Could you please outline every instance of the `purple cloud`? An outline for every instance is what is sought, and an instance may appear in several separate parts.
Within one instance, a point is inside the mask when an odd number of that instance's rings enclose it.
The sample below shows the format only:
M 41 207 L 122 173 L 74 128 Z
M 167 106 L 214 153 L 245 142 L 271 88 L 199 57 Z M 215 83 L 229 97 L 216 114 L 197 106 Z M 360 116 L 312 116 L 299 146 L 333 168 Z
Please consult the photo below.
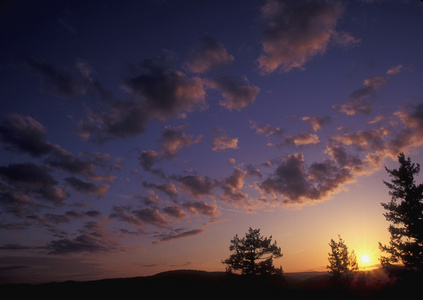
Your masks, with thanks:
M 250 84 L 246 78 L 239 79 L 229 76 L 215 76 L 214 78 L 207 81 L 207 86 L 210 88 L 220 90 L 222 94 L 223 100 L 219 101 L 219 104 L 224 107 L 230 111 L 235 110 L 239 111 L 248 106 L 253 104 L 257 96 L 260 91 L 260 88 L 256 86 Z
M 231 63 L 234 59 L 234 57 L 228 53 L 224 46 L 218 41 L 214 38 L 210 36 L 205 36 L 195 45 L 190 53 L 189 53 L 187 61 L 184 64 L 185 68 L 189 70 L 194 73 L 205 73 L 210 70 L 218 68 L 223 67 Z
M 358 40 L 353 37 L 349 34 L 344 32 L 337 32 L 335 29 L 338 21 L 343 14 L 344 8 L 340 2 L 269 0 L 267 0 L 261 10 L 262 28 L 262 52 L 258 60 L 259 70 L 264 74 L 268 74 L 278 70 L 288 72 L 296 68 L 303 69 L 306 62 L 317 55 L 325 53 L 330 42 L 331 41 L 344 47 L 358 43 Z

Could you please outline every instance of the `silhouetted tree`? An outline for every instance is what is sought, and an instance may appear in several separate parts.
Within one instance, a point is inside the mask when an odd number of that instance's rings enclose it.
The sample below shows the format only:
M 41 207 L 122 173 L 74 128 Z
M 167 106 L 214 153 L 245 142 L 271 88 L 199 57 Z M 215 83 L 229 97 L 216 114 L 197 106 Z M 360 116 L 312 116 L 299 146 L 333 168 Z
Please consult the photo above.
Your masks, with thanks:
M 276 270 L 273 264 L 273 258 L 277 258 L 282 257 L 281 248 L 277 246 L 277 242 L 272 243 L 272 235 L 268 238 L 260 235 L 260 229 L 253 229 L 250 227 L 244 238 L 239 238 L 237 234 L 231 241 L 229 249 L 233 252 L 230 256 L 231 257 L 221 262 L 227 265 L 227 271 L 232 273 L 232 270 L 240 270 L 243 275 L 263 275 L 267 274 L 272 275 L 283 275 L 282 267 Z
M 339 241 L 337 242 L 332 239 L 329 244 L 331 251 L 328 255 L 329 264 L 327 267 L 329 274 L 332 274 L 331 279 L 334 284 L 338 286 L 347 286 L 351 283 L 355 276 L 358 271 L 358 266 L 355 255 L 354 250 L 350 253 L 346 244 L 344 240 L 338 235 Z
M 384 215 L 387 221 L 391 222 L 388 230 L 390 234 L 390 238 L 389 245 L 383 245 L 379 243 L 380 249 L 388 255 L 379 257 L 382 265 L 389 276 L 398 279 L 418 275 L 422 276 L 423 270 L 423 184 L 415 185 L 414 176 L 419 174 L 421 165 L 412 163 L 409 157 L 407 160 L 402 152 L 398 157 L 400 168 L 391 170 L 385 167 L 391 178 L 391 183 L 384 181 L 384 184 L 390 189 L 389 193 L 392 197 L 390 202 L 381 204 L 387 212 Z M 402 264 L 404 267 L 398 268 L 397 264 Z

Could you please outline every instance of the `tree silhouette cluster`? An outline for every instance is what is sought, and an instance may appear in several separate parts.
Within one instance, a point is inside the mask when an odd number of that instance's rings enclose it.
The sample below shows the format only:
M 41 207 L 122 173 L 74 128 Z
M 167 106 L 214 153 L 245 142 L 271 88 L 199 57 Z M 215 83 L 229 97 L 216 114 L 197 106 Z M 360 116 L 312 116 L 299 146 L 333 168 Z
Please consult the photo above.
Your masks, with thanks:
M 390 190 L 391 199 L 390 203 L 380 203 L 387 212 L 383 215 L 391 224 L 388 229 L 390 236 L 389 246 L 379 243 L 380 249 L 388 255 L 379 257 L 381 264 L 386 273 L 392 278 L 399 279 L 411 279 L 416 280 L 423 279 L 423 184 L 416 185 L 414 178 L 420 171 L 420 165 L 411 163 L 410 157 L 406 159 L 404 154 L 400 152 L 398 159 L 401 167 L 392 170 L 385 168 L 392 180 L 384 183 Z M 254 229 L 250 227 L 245 237 L 241 238 L 237 235 L 231 240 L 229 249 L 232 253 L 227 259 L 222 261 L 227 267 L 227 272 L 239 271 L 244 275 L 283 275 L 282 267 L 276 269 L 273 264 L 273 259 L 282 257 L 281 248 L 277 246 L 276 241 L 272 243 L 272 235 L 268 238 L 261 235 L 259 229 Z M 328 262 L 327 269 L 335 286 L 349 286 L 356 276 L 359 270 L 354 250 L 350 252 L 344 240 L 338 235 L 338 241 L 331 239 L 329 244 L 331 251 L 328 255 Z

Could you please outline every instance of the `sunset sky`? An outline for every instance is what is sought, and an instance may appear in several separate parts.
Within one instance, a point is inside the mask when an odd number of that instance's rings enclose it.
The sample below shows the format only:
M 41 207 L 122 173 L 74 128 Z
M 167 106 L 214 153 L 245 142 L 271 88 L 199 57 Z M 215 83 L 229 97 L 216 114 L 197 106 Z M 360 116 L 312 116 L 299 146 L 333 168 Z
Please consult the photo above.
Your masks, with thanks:
M 340 235 L 357 255 L 360 267 L 364 268 L 378 264 L 378 242 L 386 243 L 389 237 L 381 203 L 391 200 L 382 180 L 389 180 L 384 167 L 397 168 L 397 154 L 403 152 L 417 163 L 423 163 L 423 4 L 416 0 L 298 1 L 276 0 L 203 1 L 191 0 L 97 1 L 22 1 L 5 1 L 0 8 L 0 282 L 39 282 L 141 276 L 177 269 L 224 271 L 226 267 L 220 262 L 229 256 L 229 242 L 236 234 L 244 236 L 249 227 L 261 229 L 261 233 L 276 240 L 284 255 L 274 263 L 286 272 L 325 271 L 330 241 Z M 371 260 L 366 264 L 359 259 L 365 253 Z

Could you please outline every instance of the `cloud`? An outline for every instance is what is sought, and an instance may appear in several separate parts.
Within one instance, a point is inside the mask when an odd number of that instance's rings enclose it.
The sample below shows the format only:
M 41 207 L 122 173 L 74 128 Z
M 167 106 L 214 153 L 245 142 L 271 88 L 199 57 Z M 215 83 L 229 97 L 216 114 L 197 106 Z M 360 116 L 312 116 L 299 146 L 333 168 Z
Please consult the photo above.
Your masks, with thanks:
M 289 145 L 302 146 L 316 144 L 320 143 L 320 141 L 317 135 L 315 134 L 307 133 L 303 133 L 296 136 L 286 135 L 283 137 L 283 141 L 281 145 Z
M 365 99 L 373 95 L 373 93 L 387 82 L 387 78 L 376 76 L 374 77 L 365 79 L 363 83 L 364 87 L 356 90 L 350 94 L 350 100 L 341 105 L 333 105 L 333 108 L 348 115 L 365 114 L 369 114 L 373 109 L 373 105 L 365 101 Z
M 56 226 L 62 224 L 69 223 L 76 220 L 82 220 L 88 217 L 93 218 L 101 218 L 102 216 L 100 212 L 95 210 L 81 211 L 69 210 L 62 214 L 51 213 L 39 214 L 34 214 L 25 216 L 25 220 L 37 226 L 41 226 L 47 228 L 48 232 L 56 237 L 65 237 L 69 234 L 67 232 Z
M 216 136 L 213 139 L 212 151 L 222 151 L 228 149 L 238 149 L 238 138 L 232 138 L 227 135 L 226 134 L 222 128 L 218 127 L 216 127 L 214 131 Z
M 218 216 L 217 209 L 217 205 L 213 203 L 214 204 L 210 204 L 206 202 L 202 201 L 196 201 L 192 202 L 186 202 L 181 205 L 193 214 L 196 215 L 200 213 L 204 215 L 209 217 L 214 218 Z
M 170 197 L 174 197 L 178 195 L 179 193 L 176 188 L 176 186 L 172 183 L 170 182 L 162 184 L 149 183 L 145 181 L 144 180 L 143 185 L 144 187 L 153 188 L 164 193 L 168 196 Z
M 222 94 L 224 100 L 219 101 L 219 104 L 230 111 L 235 110 L 241 111 L 240 110 L 254 103 L 257 96 L 260 91 L 260 88 L 256 86 L 250 84 L 246 78 L 241 79 L 236 79 L 230 76 L 215 76 L 214 78 L 207 81 L 207 85 L 209 88 L 216 89 L 220 90 Z
M 119 206 L 113 206 L 112 208 L 112 212 L 109 217 L 112 218 L 131 224 L 139 226 L 144 226 L 145 224 L 131 212 L 132 208 L 128 205 L 121 205 Z
M 400 129 L 389 142 L 385 149 L 391 157 L 396 157 L 400 152 L 404 152 L 414 147 L 419 147 L 423 145 L 423 102 L 417 105 L 409 105 L 401 108 L 393 114 L 399 119 L 401 127 Z
M 84 140 L 90 140 L 94 142 L 101 143 L 114 138 L 127 138 L 139 135 L 145 132 L 145 128 L 150 118 L 149 111 L 145 104 L 134 100 L 123 101 L 121 100 L 114 100 L 103 103 L 102 107 L 93 109 L 87 108 L 88 112 L 86 117 L 78 123 L 78 129 L 76 133 Z
M 142 195 L 134 195 L 133 198 L 137 199 L 142 201 L 144 205 L 149 206 L 155 206 L 161 203 L 162 202 L 161 200 L 154 191 L 150 190 L 148 192 L 149 195 L 148 196 Z
M 38 164 L 30 162 L 11 164 L 4 167 L 0 167 L 0 178 L 9 185 L 2 184 L 0 187 L 2 193 L 14 193 L 14 194 L 22 192 L 26 195 L 33 196 L 39 199 L 46 200 L 54 203 L 57 205 L 61 204 L 67 197 L 67 196 L 62 189 L 56 186 L 58 183 L 50 173 L 49 173 L 47 168 Z
M 120 250 L 120 245 L 112 234 L 111 235 L 103 224 L 96 222 L 87 222 L 82 229 L 79 230 L 80 235 L 74 238 L 68 238 L 51 241 L 46 247 L 48 254 L 61 255 L 66 255 L 74 253 L 89 253 L 110 252 L 114 252 Z
M 29 116 L 25 116 L 18 114 L 10 114 L 5 116 L 0 125 L 0 138 L 6 150 L 13 151 L 19 153 L 27 153 L 34 157 L 40 157 L 51 152 L 53 147 L 46 139 L 46 131 L 43 125 Z
M 95 166 L 93 162 L 87 161 L 82 160 L 76 157 L 71 153 L 57 145 L 55 145 L 52 152 L 52 155 L 46 159 L 46 162 L 49 166 L 61 169 L 72 174 L 75 174 L 87 176 L 94 175 Z
M 190 53 L 187 60 L 184 64 L 185 68 L 189 70 L 194 73 L 205 73 L 210 70 L 222 67 L 227 65 L 234 61 L 234 57 L 228 53 L 224 46 L 218 41 L 214 38 L 210 36 L 205 36 L 196 44 Z
M 338 165 L 349 169 L 353 175 L 357 176 L 370 174 L 379 169 L 386 158 L 391 158 L 395 160 L 399 152 L 406 152 L 415 147 L 419 147 L 423 145 L 423 114 L 423 104 L 403 106 L 398 111 L 394 112 L 393 117 L 386 126 L 381 126 L 378 128 L 331 136 L 326 147 L 326 152 Z M 350 152 L 349 149 L 354 149 L 356 152 Z
M 5 192 L 0 192 L 0 204 L 3 208 L 3 211 L 12 214 L 17 217 L 22 217 L 29 213 L 32 208 L 38 205 L 33 201 L 26 195 L 21 194 L 17 192 L 11 191 Z
M 231 200 L 237 202 L 242 202 L 247 200 L 248 195 L 242 191 L 244 185 L 245 177 L 247 176 L 247 172 L 241 170 L 235 167 L 234 173 L 220 182 L 220 186 L 224 192 L 221 198 L 225 200 Z
M 202 109 L 206 108 L 205 95 L 202 78 L 196 77 L 191 78 L 182 72 L 168 67 L 165 58 L 148 59 L 141 63 L 141 68 L 132 76 L 128 76 L 121 85 L 124 90 L 134 96 L 131 100 L 104 99 L 98 108 L 87 108 L 87 116 L 79 122 L 78 135 L 85 140 L 90 140 L 99 143 L 116 138 L 130 138 L 144 133 L 147 125 L 152 120 L 160 120 L 164 121 L 195 109 Z
M 97 80 L 90 77 L 93 70 L 89 63 L 81 59 L 77 59 L 74 66 L 78 72 L 76 74 L 60 66 L 50 63 L 40 62 L 31 58 L 25 58 L 25 64 L 38 74 L 43 84 L 47 86 L 46 91 L 58 96 L 71 97 L 88 94 L 92 96 L 98 97 L 102 100 L 109 101 L 112 99 L 112 93 L 108 90 Z
M 263 74 L 268 74 L 273 72 L 278 69 L 283 71 L 288 72 L 295 68 L 303 69 L 306 62 L 316 55 L 325 53 L 330 41 L 345 47 L 359 42 L 353 37 L 349 34 L 344 32 L 337 32 L 335 28 L 339 19 L 343 13 L 344 9 L 343 5 L 339 2 L 315 1 L 297 1 L 275 0 L 268 0 L 261 9 L 262 29 L 262 53 L 258 59 L 259 69 Z
M 168 215 L 177 219 L 181 219 L 186 217 L 184 210 L 177 206 L 170 206 L 163 208 L 163 210 L 164 214 Z
M 303 197 L 311 198 L 310 196 L 315 193 L 312 189 L 305 175 L 304 160 L 303 156 L 300 154 L 285 156 L 281 165 L 276 170 L 274 176 L 263 181 L 261 187 L 266 193 L 275 197 L 276 195 L 281 194 L 288 199 L 292 201 L 298 201 Z
M 100 197 L 104 196 L 110 187 L 111 186 L 106 184 L 104 185 L 98 186 L 92 183 L 87 182 L 79 179 L 73 176 L 64 179 L 66 183 L 67 183 L 75 190 L 80 193 L 88 195 L 96 195 Z
M 323 117 L 313 116 L 305 116 L 301 118 L 304 121 L 309 122 L 309 123 L 312 127 L 313 131 L 317 132 L 319 130 L 325 125 L 329 124 L 331 122 L 331 118 L 328 116 Z
M 263 134 L 267 137 L 274 135 L 277 135 L 282 133 L 282 128 L 278 127 L 272 127 L 272 126 L 267 124 L 262 126 L 258 125 L 256 121 L 249 120 L 250 128 L 254 130 L 258 134 Z
M 333 194 L 339 192 L 343 185 L 354 181 L 353 176 L 348 168 L 344 167 L 340 167 L 332 160 L 326 160 L 321 163 L 314 163 L 307 167 L 302 154 L 297 153 L 283 157 L 282 161 L 275 170 L 274 174 L 263 181 L 259 186 L 266 196 L 268 195 L 275 199 L 282 197 L 282 203 L 303 203 L 311 201 L 321 201 L 327 199 Z
M 142 151 L 142 152 L 138 159 L 139 159 L 141 165 L 144 170 L 151 173 L 163 178 L 166 178 L 167 176 L 163 171 L 162 169 L 154 167 L 155 164 L 162 159 L 162 156 L 157 151 L 153 150 L 148 150 L 146 151 Z
M 62 148 L 58 145 L 54 145 L 46 140 L 46 131 L 43 125 L 31 117 L 17 114 L 10 114 L 5 117 L 0 125 L 0 137 L 5 149 L 11 151 L 21 154 L 25 153 L 37 158 L 42 156 L 46 157 L 44 161 L 48 166 L 62 170 L 72 174 L 86 176 L 98 181 L 113 181 L 116 177 L 108 175 L 95 174 L 95 170 L 97 166 L 104 168 L 109 168 L 110 156 L 111 155 L 97 152 L 81 152 L 78 158 L 71 153 Z M 86 159 L 81 159 L 82 156 Z
M 186 135 L 183 131 L 186 127 L 181 125 L 176 127 L 165 127 L 165 131 L 162 131 L 161 138 L 159 142 L 160 144 L 160 154 L 164 157 L 172 159 L 176 157 L 179 150 L 190 146 L 198 143 L 202 140 L 202 135 L 199 135 L 196 137 Z
M 151 171 L 158 158 L 159 154 L 157 151 L 151 150 L 147 150 L 149 151 L 142 151 L 142 152 L 139 158 L 140 163 L 144 170 L 149 171 Z
M 142 64 L 141 74 L 128 78 L 124 81 L 123 86 L 124 90 L 134 95 L 139 97 L 143 100 L 150 119 L 154 117 L 164 120 L 177 116 L 179 113 L 192 111 L 197 108 L 205 108 L 205 92 L 203 88 L 203 82 L 199 77 L 190 78 L 182 72 L 167 67 L 163 59 L 150 59 L 144 61 Z
M 173 240 L 178 239 L 189 237 L 199 235 L 205 232 L 204 230 L 199 229 L 195 229 L 193 230 L 185 231 L 180 233 L 176 233 L 172 232 L 169 234 L 164 234 L 160 235 L 159 243 L 160 242 L 169 241 Z M 157 241 L 152 243 L 154 243 L 154 244 L 158 243 Z
M 189 175 L 185 176 L 175 176 L 175 179 L 179 182 L 179 187 L 188 192 L 192 196 L 196 198 L 200 198 L 204 196 L 210 195 L 212 190 L 217 186 L 217 182 L 211 179 L 207 176 L 203 177 L 196 175 Z
M 370 96 L 372 92 L 373 92 L 378 89 L 387 82 L 387 79 L 383 77 L 377 76 L 365 79 L 363 83 L 364 87 L 355 91 L 351 93 L 350 97 L 355 98 L 362 98 Z
M 357 148 L 361 151 L 376 151 L 381 150 L 385 147 L 385 143 L 384 138 L 391 132 L 383 127 L 379 129 L 367 130 L 360 131 L 353 133 L 349 133 L 342 135 L 335 135 L 330 138 L 344 145 L 349 146 L 351 145 Z
M 389 69 L 388 70 L 386 73 L 388 75 L 392 75 L 400 73 L 402 71 L 403 65 L 399 64 L 401 65 L 398 65 Z
M 26 58 L 25 63 L 38 74 L 44 83 L 50 84 L 48 91 L 54 94 L 71 97 L 77 95 L 81 93 L 81 89 L 80 84 L 72 74 L 63 68 L 61 68 L 53 64 L 40 62 L 31 58 Z
M 166 219 L 163 215 L 161 215 L 157 208 L 154 208 L 148 207 L 143 209 L 135 210 L 133 211 L 134 215 L 145 224 L 152 224 L 159 227 L 166 226 L 171 224 L 171 222 L 167 220 Z
M 130 206 L 124 205 L 120 206 L 113 206 L 113 212 L 110 216 L 110 218 L 114 218 L 134 225 L 140 226 L 144 226 L 148 224 L 154 225 L 160 227 L 167 226 L 172 223 L 166 219 L 159 211 L 157 208 L 149 207 L 138 209 L 133 210 Z
M 349 33 L 348 32 L 336 31 L 333 34 L 333 40 L 334 44 L 336 44 L 344 48 L 351 48 L 358 45 L 361 41 L 361 39 L 356 38 Z

